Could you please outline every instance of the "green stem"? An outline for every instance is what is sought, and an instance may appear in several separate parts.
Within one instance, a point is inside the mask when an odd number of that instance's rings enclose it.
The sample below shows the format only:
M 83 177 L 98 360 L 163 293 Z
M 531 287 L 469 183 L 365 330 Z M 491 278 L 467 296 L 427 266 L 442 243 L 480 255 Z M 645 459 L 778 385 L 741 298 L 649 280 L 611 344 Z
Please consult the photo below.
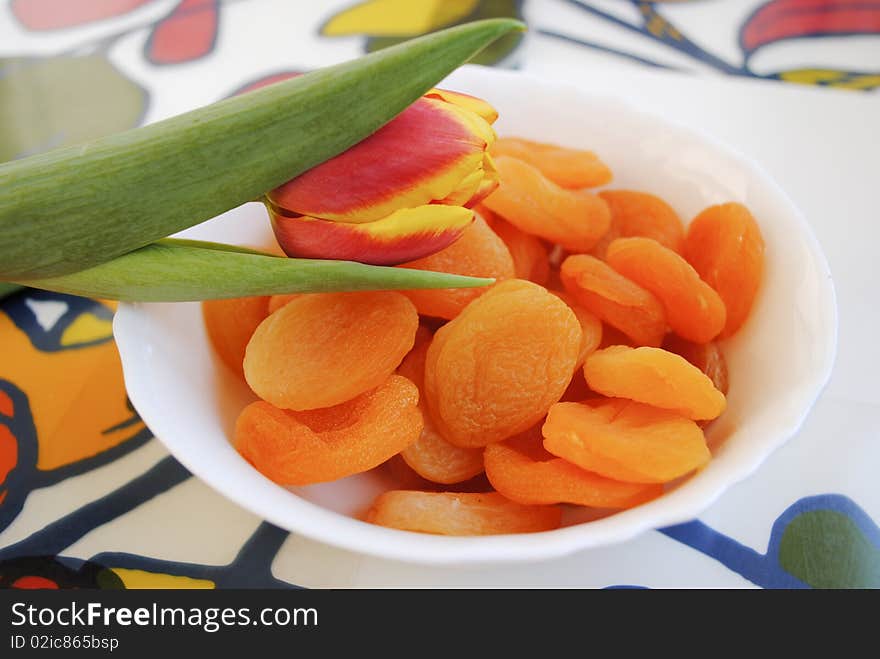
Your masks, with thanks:
M 169 245 L 186 246 L 225 252 L 241 253 L 265 256 L 277 256 L 272 254 L 259 250 L 242 246 L 215 242 L 176 238 L 165 238 L 155 242 L 161 245 Z
M 55 277 L 19 281 L 26 286 L 89 297 L 134 302 L 174 302 L 273 294 L 371 290 L 401 290 L 421 288 L 479 287 L 491 284 L 494 280 L 402 268 L 374 266 L 344 261 L 281 258 L 249 251 L 231 251 L 215 244 L 192 245 L 192 241 L 178 241 L 169 238 L 85 270 Z

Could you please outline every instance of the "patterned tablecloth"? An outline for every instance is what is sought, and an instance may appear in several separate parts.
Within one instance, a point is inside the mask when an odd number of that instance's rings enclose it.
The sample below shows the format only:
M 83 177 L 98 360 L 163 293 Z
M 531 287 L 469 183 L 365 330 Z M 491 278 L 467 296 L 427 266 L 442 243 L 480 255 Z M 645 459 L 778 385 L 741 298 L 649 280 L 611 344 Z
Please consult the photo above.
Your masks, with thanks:
M 630 542 L 540 564 L 471 569 L 429 568 L 374 559 L 327 547 L 260 521 L 189 475 L 150 434 L 128 402 L 111 332 L 112 304 L 29 289 L 0 302 L 0 586 L 155 587 L 469 585 L 517 586 L 778 587 L 880 587 L 880 486 L 880 406 L 876 253 L 876 178 L 880 161 L 880 0 L 423 0 L 330 1 L 282 0 L 5 0 L 0 7 L 0 161 L 143 124 L 228 96 L 251 85 L 350 58 L 407 37 L 473 18 L 504 15 L 523 17 L 531 29 L 525 36 L 506 39 L 481 56 L 481 63 L 522 69 L 619 96 L 710 131 L 760 161 L 804 210 L 829 258 L 840 300 L 840 348 L 833 379 L 801 432 L 745 482 L 734 487 L 698 520 L 648 533 Z

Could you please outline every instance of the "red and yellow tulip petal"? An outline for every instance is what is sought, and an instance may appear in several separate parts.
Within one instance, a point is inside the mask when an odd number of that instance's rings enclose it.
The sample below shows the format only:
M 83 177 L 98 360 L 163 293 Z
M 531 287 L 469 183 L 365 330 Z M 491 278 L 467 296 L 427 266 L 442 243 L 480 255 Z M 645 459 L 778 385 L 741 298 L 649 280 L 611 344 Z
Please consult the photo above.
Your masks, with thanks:
M 483 176 L 479 186 L 469 200 L 462 205 L 468 208 L 474 208 L 499 187 L 500 177 L 494 161 L 490 154 L 485 152 L 483 162 Z
M 484 177 L 482 166 L 480 166 L 464 178 L 455 189 L 445 198 L 436 202 L 440 204 L 454 206 L 465 206 L 476 194 L 480 188 Z
M 499 174 L 491 157 L 487 151 L 483 157 L 483 162 L 480 168 L 469 174 L 449 196 L 434 203 L 473 208 L 494 191 L 499 185 Z
M 474 212 L 462 207 L 432 204 L 398 210 L 383 219 L 363 224 L 335 222 L 306 216 L 292 217 L 279 214 L 270 208 L 270 215 L 277 240 L 287 254 L 292 257 L 348 260 L 377 265 L 396 265 L 432 254 L 453 243 L 473 220 Z
M 382 219 L 403 208 L 415 208 L 446 197 L 456 189 L 464 178 L 480 167 L 492 128 L 473 113 L 440 100 L 423 97 L 374 134 L 338 156 L 319 165 L 270 192 L 268 198 L 273 205 L 291 213 L 347 223 L 367 223 Z M 486 127 L 478 128 L 478 120 Z
M 465 107 L 458 105 L 446 103 L 445 106 L 447 110 L 455 114 L 460 121 L 469 128 L 471 132 L 481 138 L 486 146 L 486 150 L 494 144 L 497 138 L 497 135 L 492 125 L 477 113 Z
M 436 88 L 429 91 L 425 96 L 429 98 L 438 98 L 447 102 L 467 109 L 477 114 L 490 124 L 494 123 L 498 117 L 498 112 L 493 106 L 484 100 L 464 93 Z

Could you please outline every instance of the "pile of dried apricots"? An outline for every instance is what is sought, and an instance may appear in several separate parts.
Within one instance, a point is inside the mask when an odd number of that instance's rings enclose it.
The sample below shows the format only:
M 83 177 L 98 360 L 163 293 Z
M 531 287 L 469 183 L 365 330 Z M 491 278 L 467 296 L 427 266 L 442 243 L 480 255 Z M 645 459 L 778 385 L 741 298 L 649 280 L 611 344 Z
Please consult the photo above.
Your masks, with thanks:
M 240 413 L 233 438 L 238 452 L 268 478 L 284 486 L 327 482 L 380 467 L 394 476 L 398 487 L 379 496 L 364 516 L 369 522 L 399 529 L 447 535 L 475 535 L 544 531 L 560 526 L 563 503 L 602 509 L 625 509 L 661 496 L 664 485 L 698 470 L 711 458 L 702 427 L 725 410 L 729 375 L 717 339 L 732 336 L 746 320 L 762 278 L 764 243 L 753 216 L 741 203 L 727 203 L 706 208 L 686 228 L 671 206 L 650 193 L 626 190 L 589 191 L 610 182 L 611 170 L 591 152 L 503 137 L 492 147 L 501 186 L 478 206 L 475 221 L 449 248 L 402 266 L 497 279 L 489 288 L 311 294 L 210 301 L 202 305 L 208 333 L 222 360 L 241 375 L 260 399 Z

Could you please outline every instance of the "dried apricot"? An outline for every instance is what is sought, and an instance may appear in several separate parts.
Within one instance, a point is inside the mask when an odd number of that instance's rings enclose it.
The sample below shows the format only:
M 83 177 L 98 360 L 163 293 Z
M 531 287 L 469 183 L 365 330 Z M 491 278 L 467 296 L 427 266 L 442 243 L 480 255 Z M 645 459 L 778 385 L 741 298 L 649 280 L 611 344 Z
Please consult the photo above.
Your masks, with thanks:
M 264 296 L 229 299 L 209 300 L 202 302 L 203 319 L 210 340 L 215 350 L 223 362 L 239 376 L 244 377 L 243 362 L 247 345 L 257 327 L 269 313 L 268 306 L 269 298 Z
M 664 343 L 663 348 L 683 357 L 706 375 L 720 392 L 726 395 L 729 389 L 729 377 L 727 364 L 719 345 L 715 341 L 700 345 L 670 334 Z
M 568 387 L 560 399 L 560 401 L 571 402 L 578 402 L 599 396 L 597 393 L 590 390 L 586 383 L 582 369 L 576 370 Z
M 486 493 L 494 491 L 493 487 L 486 477 L 485 472 L 481 472 L 480 474 L 466 481 L 445 486 L 443 490 L 448 492 L 477 493 Z
M 273 313 L 285 305 L 292 300 L 303 294 L 284 294 L 274 295 L 269 298 L 268 309 L 270 314 Z
M 597 349 L 603 349 L 615 345 L 623 345 L 633 347 L 637 347 L 637 345 L 634 341 L 619 330 L 611 325 L 603 324 L 603 330 L 602 339 Z
M 612 172 L 599 158 L 594 152 L 512 137 L 499 137 L 490 149 L 493 157 L 508 156 L 522 160 L 539 169 L 544 176 L 563 188 L 579 188 L 594 187 L 608 184 L 612 178 Z
M 417 354 L 419 350 L 427 351 L 427 345 L 433 340 L 434 330 L 425 324 L 420 320 L 411 350 L 403 360 L 398 368 L 398 371 L 404 367 L 409 356 Z M 409 373 L 398 373 L 410 378 L 421 390 L 421 385 L 424 369 L 423 364 L 423 360 L 415 359 L 409 363 Z M 417 380 L 409 376 L 412 374 L 412 367 L 417 365 L 421 362 L 422 365 Z
M 542 285 L 547 283 L 550 273 L 550 267 L 548 259 L 548 251 L 541 240 L 520 230 L 511 224 L 501 219 L 497 219 L 491 225 L 492 230 L 502 239 L 509 251 L 513 261 L 515 277 L 521 279 L 529 280 Z
M 623 276 L 599 259 L 586 255 L 574 255 L 566 258 L 562 265 L 560 273 L 564 287 L 583 307 L 597 316 L 606 323 L 618 329 L 640 345 L 661 346 L 666 330 L 666 319 L 662 304 L 653 294 Z
M 580 403 L 558 403 L 551 408 L 543 428 L 544 446 L 550 453 L 575 464 L 584 469 L 598 473 L 608 478 L 635 483 L 663 483 L 684 475 L 705 464 L 711 458 L 703 433 L 695 422 L 674 412 L 622 399 L 598 399 Z
M 514 264 L 510 252 L 502 240 L 491 230 L 483 219 L 477 215 L 473 224 L 467 228 L 457 240 L 446 248 L 429 256 L 401 265 L 403 267 L 503 280 L 514 277 Z M 466 305 L 484 293 L 486 288 L 471 288 L 418 290 L 405 291 L 406 296 L 414 303 L 420 314 L 448 319 L 455 318 Z
M 478 448 L 464 448 L 451 444 L 442 437 L 436 428 L 427 411 L 423 393 L 425 362 L 430 342 L 424 342 L 406 356 L 398 369 L 398 374 L 406 377 L 416 385 L 420 392 L 419 406 L 423 414 L 424 426 L 418 438 L 401 452 L 402 459 L 420 476 L 432 482 L 446 484 L 463 482 L 483 472 L 483 451 Z
M 583 469 L 548 452 L 542 445 L 542 437 L 539 427 L 536 433 L 531 431 L 505 441 L 487 446 L 485 450 L 485 464 L 487 477 L 497 491 L 512 501 L 532 505 L 566 503 L 602 508 L 629 508 L 660 496 L 663 491 L 663 486 L 619 481 Z
M 496 285 L 472 303 L 456 318 L 438 330 L 428 351 L 425 372 L 425 395 L 432 418 L 445 440 L 462 447 L 477 447 L 501 440 L 528 429 L 542 418 L 551 405 L 560 398 L 570 381 L 580 348 L 581 330 L 576 316 L 564 302 L 536 284 L 521 280 L 510 280 Z
M 761 281 L 763 271 L 764 241 L 755 219 L 746 207 L 738 203 L 728 203 L 710 207 L 701 212 L 689 226 L 685 244 L 685 257 L 700 275 L 721 297 L 727 309 L 727 320 L 720 337 L 727 337 L 733 334 L 742 326 L 749 314 Z
M 467 480 L 452 484 L 441 484 L 430 481 L 417 474 L 404 460 L 399 453 L 379 467 L 385 472 L 381 475 L 386 479 L 390 479 L 394 485 L 388 489 L 401 490 L 414 490 L 438 492 L 468 492 L 473 493 L 494 491 L 491 485 L 483 472 Z
M 330 407 L 349 400 L 380 385 L 395 369 L 413 345 L 418 323 L 418 315 L 411 302 L 399 292 L 325 293 L 299 296 L 265 319 L 256 330 L 248 345 L 244 360 L 244 371 L 247 382 L 259 397 L 279 408 L 301 410 Z
M 685 231 L 684 226 L 679 216 L 667 203 L 657 196 L 644 192 L 629 190 L 606 190 L 597 193 L 608 205 L 611 212 L 611 224 L 609 230 L 592 252 L 597 257 L 604 259 L 608 245 L 616 238 L 640 236 L 653 239 L 679 254 L 683 251 Z
M 538 169 L 523 161 L 502 155 L 495 161 L 500 177 L 500 186 L 483 201 L 484 205 L 524 232 L 543 238 L 575 252 L 586 252 L 592 249 L 610 227 L 610 212 L 606 203 L 596 195 L 585 191 L 564 189 L 549 180 Z
M 722 413 L 726 406 L 725 397 L 705 374 L 681 356 L 659 348 L 646 347 L 632 348 L 624 346 L 613 346 L 593 353 L 585 361 L 584 372 L 587 383 L 591 389 L 606 396 L 630 399 L 660 408 L 668 409 L 694 420 L 705 420 L 714 419 Z
M 486 493 L 444 493 L 398 490 L 384 493 L 377 498 L 366 516 L 366 521 L 383 526 L 410 531 L 444 535 L 463 536 L 537 532 L 558 528 L 561 521 L 561 509 L 556 506 L 528 506 L 512 502 L 496 492 Z
M 446 441 L 433 426 L 429 416 L 425 414 L 425 426 L 417 440 L 400 453 L 403 460 L 418 474 L 429 481 L 448 485 L 463 482 L 470 479 L 484 471 L 482 450 L 478 449 L 471 449 L 455 446 Z
M 394 486 L 389 489 L 401 489 L 414 490 L 435 491 L 440 486 L 425 479 L 419 475 L 405 462 L 400 454 L 397 454 L 381 465 L 380 469 L 384 470 L 384 475 L 392 481 Z
M 425 363 L 427 353 L 433 338 L 429 330 L 421 326 L 419 326 L 414 347 L 404 358 L 397 369 L 397 374 L 407 378 L 416 385 L 421 393 L 424 385 Z
M 588 311 L 578 304 L 571 294 L 563 291 L 550 291 L 555 295 L 561 298 L 572 310 L 580 323 L 582 332 L 579 352 L 575 368 L 579 369 L 582 365 L 587 355 L 597 349 L 601 343 L 603 330 L 601 321 L 593 314 Z
M 616 271 L 655 295 L 663 305 L 667 321 L 672 331 L 684 338 L 697 343 L 705 343 L 717 336 L 725 326 L 726 312 L 724 303 L 718 294 L 702 280 L 696 271 L 687 261 L 674 251 L 649 238 L 634 237 L 617 239 L 609 245 L 606 256 L 607 263 Z
M 303 485 L 334 480 L 374 468 L 404 449 L 418 437 L 423 425 L 421 413 L 418 408 L 418 390 L 408 379 L 393 374 L 382 385 L 347 402 L 329 408 L 300 412 L 279 409 L 263 401 L 252 403 L 241 414 L 236 422 L 234 441 L 237 450 L 264 475 L 277 483 L 285 485 Z

